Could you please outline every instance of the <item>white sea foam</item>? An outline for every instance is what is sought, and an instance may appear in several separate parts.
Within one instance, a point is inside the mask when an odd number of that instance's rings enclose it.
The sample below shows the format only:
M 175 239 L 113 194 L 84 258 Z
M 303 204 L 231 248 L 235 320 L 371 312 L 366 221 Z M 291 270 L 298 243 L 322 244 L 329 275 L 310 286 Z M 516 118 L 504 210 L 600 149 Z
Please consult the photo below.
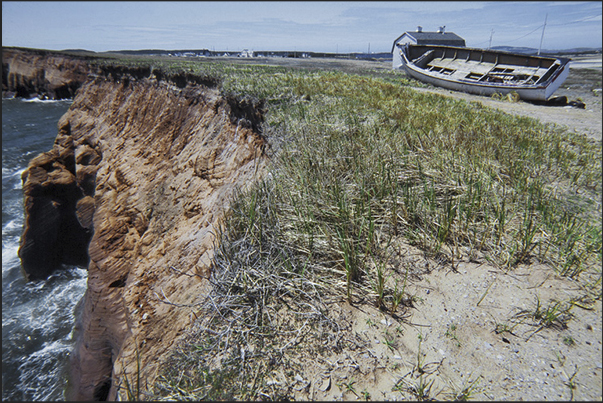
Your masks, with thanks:
M 68 354 L 71 345 L 61 340 L 57 340 L 49 343 L 44 343 L 43 348 L 29 355 L 26 360 L 23 360 L 19 367 L 20 373 L 19 379 L 22 390 L 27 390 L 33 401 L 54 400 L 52 395 L 56 395 L 60 385 L 57 385 L 57 379 L 60 378 L 61 370 L 61 365 L 57 358 Z
M 16 242 L 12 242 L 6 246 L 4 244 L 4 240 L 3 238 L 2 257 L 2 271 L 3 283 L 4 281 L 4 277 L 12 267 L 16 266 L 19 262 L 18 252 L 19 244 Z
M 2 233 L 3 241 L 6 236 L 14 235 L 18 233 L 22 230 L 23 218 L 24 218 L 22 213 L 23 209 L 23 202 L 20 200 L 16 200 L 12 199 L 14 200 L 3 201 L 4 205 L 2 210 L 5 217 L 10 217 L 13 219 L 5 223 L 2 228 Z
M 27 168 L 20 167 L 15 169 L 11 169 L 3 167 L 2 168 L 2 179 L 14 178 L 15 177 L 21 177 L 21 174 L 23 174 Z
M 22 174 L 27 168 L 25 167 L 20 167 L 16 169 L 10 169 L 3 167 L 2 170 L 2 175 L 3 179 L 7 179 L 16 178 L 16 177 L 20 178 Z
M 45 99 L 40 99 L 36 97 L 37 98 L 33 98 L 27 99 L 21 98 L 22 102 L 33 103 L 60 103 L 71 102 L 74 100 L 72 99 L 63 99 L 59 100 Z
M 2 231 L 3 239 L 11 233 L 22 229 L 23 221 L 21 218 L 16 218 L 8 222 L 2 227 Z

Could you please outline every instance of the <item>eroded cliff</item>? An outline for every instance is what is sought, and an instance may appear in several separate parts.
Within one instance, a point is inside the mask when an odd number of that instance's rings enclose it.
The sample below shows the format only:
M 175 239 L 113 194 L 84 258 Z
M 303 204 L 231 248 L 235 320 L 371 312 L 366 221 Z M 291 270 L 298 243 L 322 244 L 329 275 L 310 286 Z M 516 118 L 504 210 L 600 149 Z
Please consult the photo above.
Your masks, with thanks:
M 235 191 L 261 174 L 265 161 L 265 141 L 258 131 L 263 117 L 262 104 L 254 100 L 222 95 L 211 80 L 176 76 L 166 78 L 157 73 L 146 77 L 122 71 L 89 79 L 79 90 L 71 107 L 59 122 L 59 134 L 52 150 L 34 159 L 23 175 L 27 222 L 20 255 L 51 248 L 42 243 L 52 237 L 56 245 L 71 245 L 57 259 L 58 263 L 82 264 L 82 259 L 88 260 L 88 288 L 79 308 L 76 330 L 77 345 L 71 357 L 69 398 L 76 400 L 114 400 L 118 391 L 138 373 L 143 381 L 141 391 L 152 381 L 162 359 L 178 337 L 196 319 L 190 306 L 207 292 L 210 266 L 216 234 L 229 201 Z M 32 257 L 31 267 L 39 267 L 41 259 Z M 43 233 L 36 238 L 28 234 L 37 230 Z
M 83 56 L 79 57 L 73 55 L 67 56 L 60 52 L 44 50 L 3 47 L 2 52 L 2 86 L 3 96 L 13 96 L 25 98 L 39 97 L 45 99 L 60 99 L 73 98 L 77 89 L 86 81 L 88 75 L 91 71 L 90 58 Z

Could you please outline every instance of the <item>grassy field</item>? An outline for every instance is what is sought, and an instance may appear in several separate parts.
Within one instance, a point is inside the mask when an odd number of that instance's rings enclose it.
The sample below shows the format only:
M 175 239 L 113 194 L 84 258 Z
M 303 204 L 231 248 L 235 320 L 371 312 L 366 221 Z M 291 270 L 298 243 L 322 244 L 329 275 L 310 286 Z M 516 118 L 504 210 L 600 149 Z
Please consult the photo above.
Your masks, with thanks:
M 405 290 L 409 271 L 395 259 L 396 248 L 405 243 L 423 250 L 425 255 L 454 266 L 460 262 L 485 262 L 512 271 L 518 264 L 543 263 L 559 275 L 580 281 L 586 268 L 599 267 L 599 279 L 585 281 L 585 288 L 601 299 L 601 145 L 583 136 L 527 118 L 508 115 L 481 105 L 411 90 L 404 75 L 385 71 L 348 73 L 322 69 L 289 69 L 285 67 L 180 61 L 154 60 L 152 68 L 175 74 L 181 71 L 215 80 L 224 93 L 261 98 L 268 109 L 262 130 L 270 145 L 271 166 L 261 181 L 240 194 L 231 207 L 216 253 L 212 280 L 214 291 L 197 316 L 203 319 L 171 359 L 154 387 L 155 399 L 287 399 L 286 390 L 267 383 L 265 375 L 279 366 L 286 368 L 288 349 L 320 350 L 321 338 L 335 333 L 339 324 L 325 313 L 330 302 L 346 300 L 355 304 L 372 304 L 388 314 L 400 317 L 415 301 Z M 130 66 L 146 66 L 149 60 L 129 58 Z M 297 336 L 305 333 L 302 343 Z

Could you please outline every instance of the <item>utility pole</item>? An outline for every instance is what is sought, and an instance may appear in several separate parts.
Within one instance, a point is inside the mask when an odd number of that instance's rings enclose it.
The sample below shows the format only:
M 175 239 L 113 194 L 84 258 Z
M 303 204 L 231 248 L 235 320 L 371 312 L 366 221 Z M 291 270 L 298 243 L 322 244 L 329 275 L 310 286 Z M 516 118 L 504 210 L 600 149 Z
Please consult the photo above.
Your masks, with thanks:
M 538 55 L 540 55 L 541 51 L 542 45 L 544 34 L 545 29 L 548 16 L 548 12 L 545 16 L 545 21 L 543 27 L 543 29 L 541 37 L 540 44 L 538 52 Z
M 492 28 L 489 42 L 488 50 L 489 49 L 491 48 L 492 38 L 494 31 Z
M 368 44 L 368 54 L 370 54 L 370 41 Z

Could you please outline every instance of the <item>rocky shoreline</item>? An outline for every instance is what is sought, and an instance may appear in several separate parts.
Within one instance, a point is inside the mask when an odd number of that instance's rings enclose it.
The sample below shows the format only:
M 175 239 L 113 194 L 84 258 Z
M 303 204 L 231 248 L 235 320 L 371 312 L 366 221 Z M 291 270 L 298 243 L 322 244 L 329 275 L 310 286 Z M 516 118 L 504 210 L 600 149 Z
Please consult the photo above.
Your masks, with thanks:
M 33 98 L 37 97 L 41 99 L 69 99 L 74 97 L 76 91 L 86 79 L 91 70 L 89 63 L 90 58 L 83 56 L 67 56 L 57 52 L 34 49 L 8 48 L 3 47 L 2 54 L 2 87 L 3 97 Z

